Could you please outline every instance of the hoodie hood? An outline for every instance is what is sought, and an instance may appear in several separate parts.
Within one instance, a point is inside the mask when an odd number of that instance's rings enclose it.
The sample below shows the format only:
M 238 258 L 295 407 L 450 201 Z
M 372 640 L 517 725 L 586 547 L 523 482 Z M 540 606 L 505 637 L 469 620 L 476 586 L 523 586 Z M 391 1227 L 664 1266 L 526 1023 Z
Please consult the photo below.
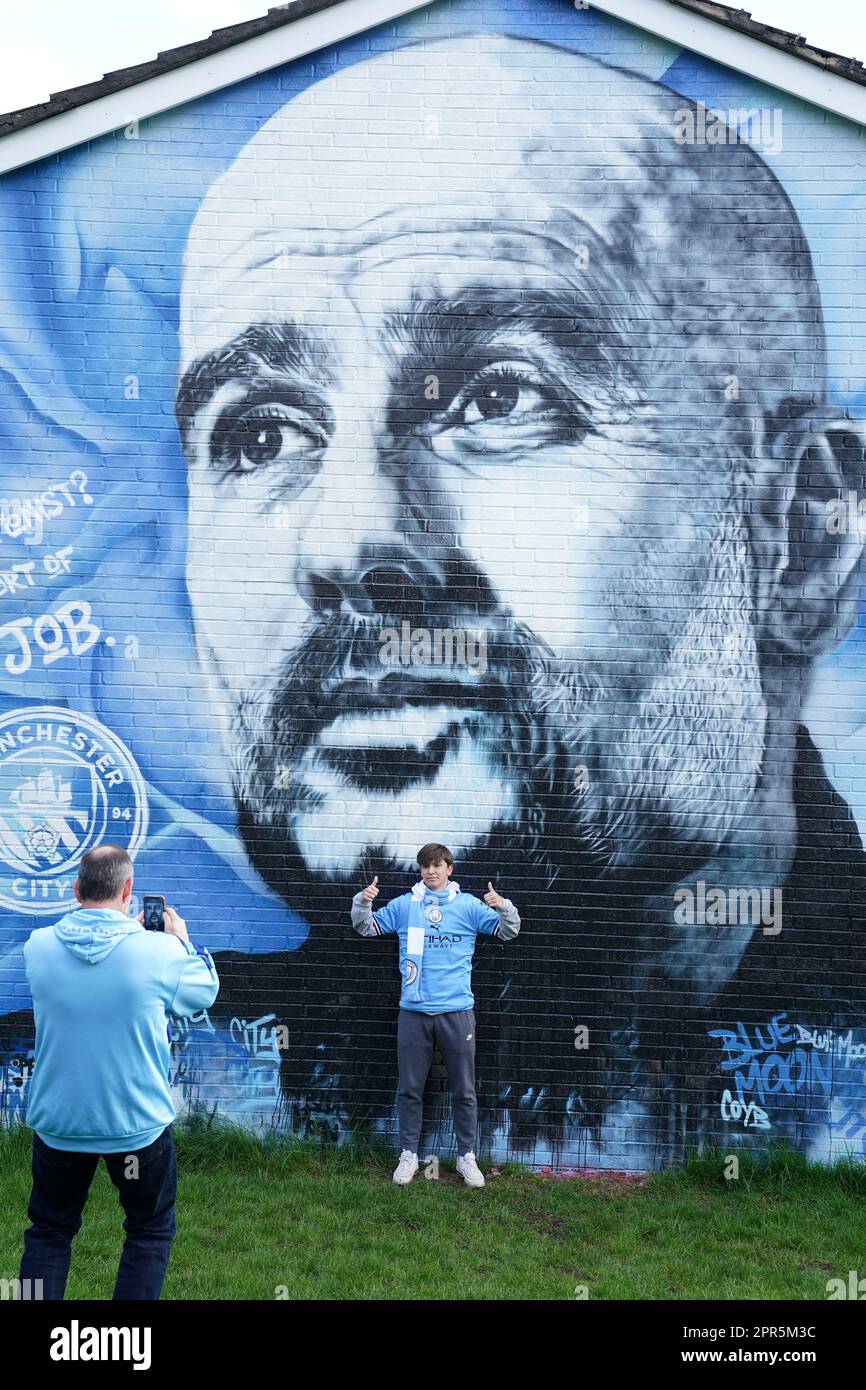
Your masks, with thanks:
M 130 934 L 145 930 L 137 920 L 113 909 L 79 909 L 71 912 L 54 924 L 55 936 L 79 959 L 94 965 L 105 959 L 116 946 Z

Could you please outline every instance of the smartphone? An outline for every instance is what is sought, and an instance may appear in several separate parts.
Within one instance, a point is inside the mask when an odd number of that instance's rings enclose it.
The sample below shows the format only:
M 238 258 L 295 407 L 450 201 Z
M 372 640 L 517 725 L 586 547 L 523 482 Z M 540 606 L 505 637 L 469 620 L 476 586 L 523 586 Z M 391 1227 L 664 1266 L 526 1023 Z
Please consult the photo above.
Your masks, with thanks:
M 164 931 L 165 896 L 144 894 L 143 899 L 143 911 L 144 925 L 147 930 L 158 931 Z

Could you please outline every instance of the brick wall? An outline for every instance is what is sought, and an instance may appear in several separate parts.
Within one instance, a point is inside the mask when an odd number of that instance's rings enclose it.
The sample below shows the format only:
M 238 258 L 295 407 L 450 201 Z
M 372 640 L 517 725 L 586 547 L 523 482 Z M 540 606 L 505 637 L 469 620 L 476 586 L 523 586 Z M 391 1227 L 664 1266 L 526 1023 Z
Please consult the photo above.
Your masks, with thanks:
M 377 874 L 381 905 L 412 887 L 421 843 L 448 844 L 462 891 L 483 898 L 491 881 L 522 913 L 518 940 L 479 939 L 475 957 L 480 1152 L 532 1162 L 638 1169 L 672 1162 L 700 1142 L 734 1150 L 784 1137 L 817 1158 L 863 1149 L 866 1119 L 863 716 L 866 676 L 859 636 L 863 438 L 860 128 L 626 26 L 561 4 L 488 7 L 439 6 L 150 119 L 135 110 L 117 131 L 0 179 L 4 247 L 0 264 L 0 710 L 1 1112 L 20 1119 L 33 1066 L 33 1023 L 20 946 L 68 908 L 80 853 L 103 840 L 125 844 L 136 858 L 135 893 L 164 893 L 215 957 L 223 985 L 213 1010 L 173 1024 L 172 1075 L 178 1104 L 306 1133 L 394 1135 L 395 1025 L 400 988 L 396 942 L 359 938 L 348 924 L 351 895 Z M 424 1153 L 451 1146 L 447 1090 L 438 1064 L 429 1083 Z

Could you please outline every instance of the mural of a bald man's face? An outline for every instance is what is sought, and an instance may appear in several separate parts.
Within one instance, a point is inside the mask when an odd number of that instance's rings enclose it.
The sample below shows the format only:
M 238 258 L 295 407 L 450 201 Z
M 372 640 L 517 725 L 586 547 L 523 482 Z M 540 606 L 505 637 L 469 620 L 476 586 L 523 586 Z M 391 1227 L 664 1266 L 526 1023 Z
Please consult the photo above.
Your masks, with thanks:
M 193 231 L 178 414 L 190 469 L 188 582 L 200 655 L 217 694 L 253 859 L 257 826 L 297 849 L 311 875 L 339 881 L 356 876 L 365 849 L 408 869 L 419 843 L 444 827 L 459 859 L 502 832 L 555 865 L 554 835 L 581 847 L 598 867 L 633 864 L 659 836 L 711 855 L 747 815 L 762 769 L 769 711 L 759 656 L 767 611 L 781 608 L 772 570 L 779 537 L 757 538 L 751 517 L 776 406 L 797 396 L 772 350 L 764 374 L 751 365 L 748 312 L 728 299 L 738 267 L 711 258 L 711 236 L 690 251 L 708 260 L 687 278 L 660 253 L 676 256 L 673 204 L 697 224 L 707 167 L 671 142 L 672 191 L 642 177 L 640 123 L 617 157 L 634 176 L 628 199 L 571 152 L 572 170 L 539 142 L 537 111 L 515 112 L 513 145 L 492 164 L 479 144 L 471 183 L 456 192 L 419 180 L 410 197 L 374 150 L 363 150 L 364 205 L 335 221 L 326 210 L 353 193 L 356 165 L 340 190 L 305 187 L 312 214 L 298 213 L 291 171 L 269 166 L 266 225 L 219 232 L 227 242 L 204 275 L 208 230 Z M 411 626 L 485 633 L 486 668 L 382 664 L 382 631 Z M 785 210 L 789 276 L 809 261 L 792 214 L 762 161 L 748 151 L 756 207 L 764 196 Z M 235 175 L 242 189 L 255 151 L 247 146 Z M 289 129 L 299 97 L 273 119 Z M 650 117 L 664 131 L 669 93 Z M 648 100 L 652 84 L 621 76 Z M 489 62 L 502 62 L 512 41 L 502 40 Z M 231 169 L 220 194 L 231 208 Z M 279 887 L 279 868 L 259 865 Z

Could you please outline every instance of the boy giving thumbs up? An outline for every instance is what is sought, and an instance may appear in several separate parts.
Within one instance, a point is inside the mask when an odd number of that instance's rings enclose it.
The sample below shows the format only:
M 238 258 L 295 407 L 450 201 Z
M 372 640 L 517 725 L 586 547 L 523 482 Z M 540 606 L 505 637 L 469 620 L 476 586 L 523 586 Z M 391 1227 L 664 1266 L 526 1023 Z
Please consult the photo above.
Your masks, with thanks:
M 457 1150 L 457 1168 L 469 1187 L 483 1187 L 484 1179 L 473 1154 L 478 1119 L 475 1085 L 475 1023 L 471 971 L 476 939 L 479 932 L 507 942 L 516 939 L 520 929 L 520 917 L 513 903 L 499 895 L 490 882 L 483 902 L 462 892 L 452 878 L 454 858 L 447 846 L 429 842 L 417 852 L 421 880 L 409 891 L 374 911 L 372 906 L 379 894 L 378 876 L 353 898 L 351 915 L 354 928 L 362 937 L 398 936 L 402 985 L 397 1036 L 399 1084 L 398 1103 L 401 1155 L 392 1180 L 400 1185 L 411 1181 L 417 1170 L 422 1118 L 422 1098 L 435 1047 L 442 1054 L 451 1091 Z

